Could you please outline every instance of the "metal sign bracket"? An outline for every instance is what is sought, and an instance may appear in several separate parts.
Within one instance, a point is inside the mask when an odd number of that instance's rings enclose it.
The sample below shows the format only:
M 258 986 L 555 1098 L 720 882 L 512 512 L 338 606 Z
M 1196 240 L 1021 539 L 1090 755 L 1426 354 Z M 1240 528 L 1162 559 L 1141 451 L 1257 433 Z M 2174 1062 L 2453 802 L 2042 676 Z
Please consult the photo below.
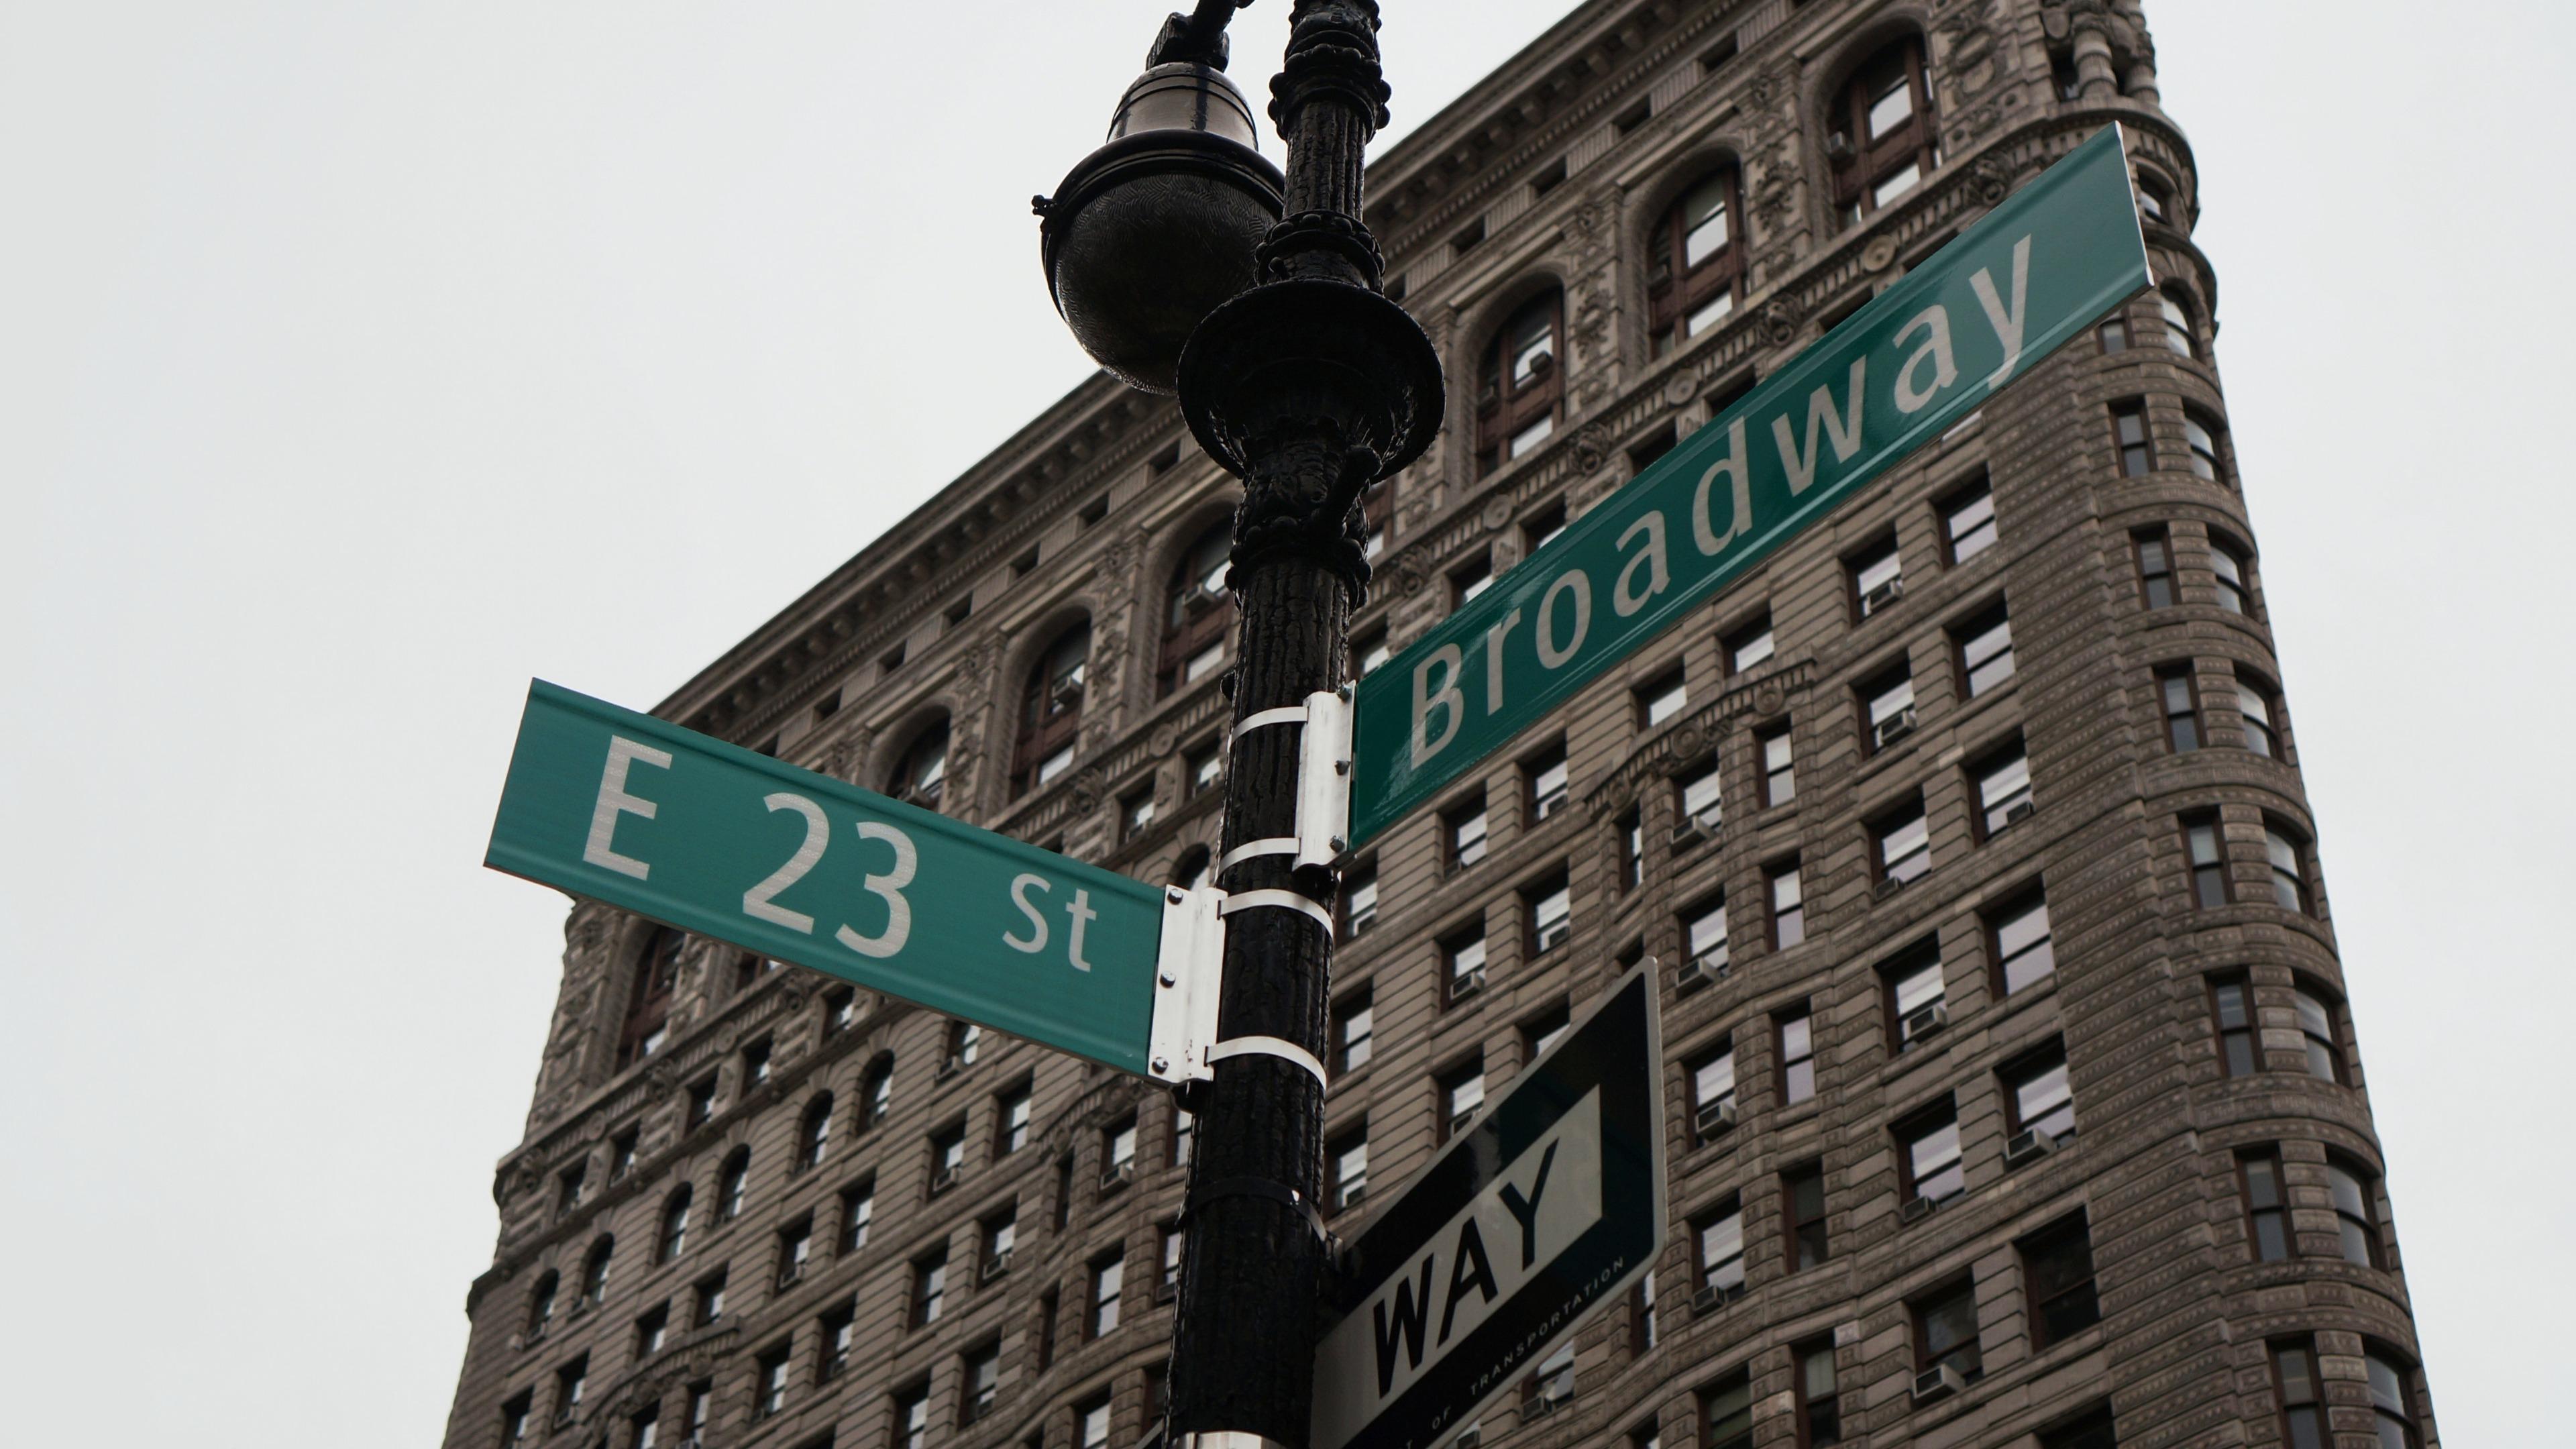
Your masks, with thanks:
M 1302 705 L 1263 710 L 1245 718 L 1233 731 L 1236 739 L 1255 729 L 1285 725 L 1302 726 L 1293 835 L 1253 840 L 1224 854 L 1220 869 L 1256 857 L 1291 855 L 1297 868 L 1336 865 L 1348 852 L 1353 729 L 1353 693 L 1350 685 L 1335 690 L 1311 693 Z
M 1214 1078 L 1207 1054 L 1216 1042 L 1225 929 L 1221 914 L 1227 893 L 1212 887 L 1189 888 L 1174 886 L 1166 888 L 1148 1046 L 1148 1072 L 1155 1079 L 1175 1086 Z

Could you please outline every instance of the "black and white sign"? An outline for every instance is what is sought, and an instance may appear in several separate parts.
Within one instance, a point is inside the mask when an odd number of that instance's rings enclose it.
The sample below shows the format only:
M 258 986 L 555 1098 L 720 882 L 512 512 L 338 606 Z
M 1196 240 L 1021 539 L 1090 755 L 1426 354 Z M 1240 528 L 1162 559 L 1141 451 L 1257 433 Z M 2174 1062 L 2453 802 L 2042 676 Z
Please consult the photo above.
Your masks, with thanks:
M 1574 1330 L 1600 1304 L 1614 1300 L 1649 1270 L 1665 1236 L 1658 999 L 1650 966 L 1641 966 L 1612 987 L 1569 1031 L 1493 1100 L 1473 1128 L 1453 1139 L 1352 1244 L 1352 1267 L 1318 1346 L 1310 1449 L 1422 1449 L 1464 1425 Z

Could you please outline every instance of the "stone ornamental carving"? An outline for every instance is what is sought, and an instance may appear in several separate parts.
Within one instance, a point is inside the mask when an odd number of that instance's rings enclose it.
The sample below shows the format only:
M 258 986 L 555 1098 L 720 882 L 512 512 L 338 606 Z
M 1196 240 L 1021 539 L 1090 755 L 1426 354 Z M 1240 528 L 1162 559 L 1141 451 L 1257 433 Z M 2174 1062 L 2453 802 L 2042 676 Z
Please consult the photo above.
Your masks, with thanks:
M 1685 725 L 1673 732 L 1666 742 L 1665 774 L 1676 774 L 1707 753 L 1711 747 L 1708 735 L 1697 723 Z
M 835 778 L 854 783 L 871 747 L 871 733 L 863 727 L 854 727 L 833 742 L 826 752 L 822 764 L 823 771 Z
M 1149 753 L 1157 759 L 1169 757 L 1178 745 L 1178 732 L 1176 726 L 1167 721 L 1156 726 L 1151 733 L 1148 740 Z
M 1778 682 L 1767 681 L 1758 687 L 1753 697 L 1753 711 L 1756 716 L 1765 718 L 1778 715 L 1786 704 L 1785 696 Z
M 1500 531 L 1510 522 L 1513 510 L 1510 499 L 1506 495 L 1498 494 L 1487 500 L 1479 515 L 1483 527 L 1489 531 Z
M 1872 239 L 1862 251 L 1860 261 L 1863 268 L 1871 272 L 1886 271 L 1894 263 L 1896 252 L 1896 243 L 1892 237 L 1882 235 Z
M 962 653 L 953 670 L 959 696 L 968 701 L 980 701 L 986 694 L 998 645 L 992 641 L 986 641 Z
M 1419 549 L 1407 549 L 1396 561 L 1391 571 L 1393 588 L 1397 594 L 1409 598 L 1420 594 L 1428 583 L 1428 569 Z
M 1662 397 L 1668 407 L 1679 408 L 1689 403 L 1699 390 L 1700 381 L 1696 373 L 1685 369 L 1677 371 L 1667 378 L 1662 389 Z
M 1105 789 L 1101 770 L 1096 763 L 1086 767 L 1076 775 L 1067 790 L 1067 810 L 1074 815 L 1088 814 L 1098 806 Z
M 1757 333 L 1767 347 L 1785 348 L 1798 341 L 1804 319 L 1803 311 L 1793 298 L 1784 295 L 1773 299 L 1760 313 L 1756 325 Z
M 1602 467 L 1607 460 L 1610 447 L 1610 439 L 1607 429 L 1597 421 L 1586 425 L 1577 435 L 1572 446 L 1577 472 L 1590 473 Z
M 1981 204 L 1991 207 L 2003 201 L 2012 191 L 2014 176 L 2012 165 L 1997 154 L 1989 153 L 1981 158 L 1971 167 L 1967 183 L 1971 192 Z

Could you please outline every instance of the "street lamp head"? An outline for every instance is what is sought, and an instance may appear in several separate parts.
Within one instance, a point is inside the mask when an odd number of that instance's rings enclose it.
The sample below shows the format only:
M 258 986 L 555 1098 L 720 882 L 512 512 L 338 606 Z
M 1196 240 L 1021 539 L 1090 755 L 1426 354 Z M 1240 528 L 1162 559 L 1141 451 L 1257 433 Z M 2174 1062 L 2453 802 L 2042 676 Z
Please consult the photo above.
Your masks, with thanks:
M 1220 70 L 1197 59 L 1162 60 L 1170 48 L 1158 45 L 1156 62 L 1126 89 L 1105 144 L 1074 166 L 1052 196 L 1037 198 L 1044 269 L 1056 306 L 1084 350 L 1104 368 L 1136 388 L 1170 395 L 1181 350 L 1202 317 L 1255 282 L 1257 247 L 1282 214 L 1284 177 L 1257 152 L 1255 119 L 1243 95 Z M 1212 58 L 1222 65 L 1222 34 Z

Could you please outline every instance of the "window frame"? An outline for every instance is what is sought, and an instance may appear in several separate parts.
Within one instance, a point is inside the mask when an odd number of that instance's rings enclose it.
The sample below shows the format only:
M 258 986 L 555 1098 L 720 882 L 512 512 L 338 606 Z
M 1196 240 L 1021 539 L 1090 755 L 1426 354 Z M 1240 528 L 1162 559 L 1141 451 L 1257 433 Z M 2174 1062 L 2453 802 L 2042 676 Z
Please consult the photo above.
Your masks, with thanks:
M 2207 746 L 2207 730 L 2196 663 L 2189 660 L 2155 666 L 2153 673 L 2156 706 L 2167 754 L 2177 756 L 2195 752 Z M 2177 709 L 2175 687 L 2181 685 L 2183 708 Z
M 1842 140 L 1841 155 L 1828 140 L 1830 191 L 1835 231 L 1848 230 L 1883 208 L 1918 193 L 1941 164 L 1926 45 L 1920 33 L 1910 32 L 1885 43 L 1861 59 L 1840 82 L 1830 114 L 1829 137 Z M 1868 126 L 1872 91 L 1885 89 L 1872 81 L 1884 78 L 1892 64 L 1909 93 L 1910 111 L 1903 124 L 1875 137 Z M 1910 165 L 1917 173 L 1913 185 L 1882 199 L 1878 193 Z
M 1658 357 L 1716 325 L 1744 300 L 1745 261 L 1749 248 L 1740 166 L 1728 161 L 1705 169 L 1677 193 L 1656 221 L 1649 247 L 1645 292 L 1648 334 L 1651 354 Z M 1724 188 L 1718 204 L 1727 233 L 1725 241 L 1694 265 L 1689 259 L 1686 205 L 1712 183 Z M 1729 307 L 1695 330 L 1690 324 L 1704 311 L 1724 297 Z
M 2152 425 L 2143 399 L 2132 398 L 2114 402 L 2108 406 L 2116 477 L 2135 478 L 2151 475 L 2156 469 L 2156 450 Z M 2131 439 L 2128 431 L 2133 423 L 2137 435 Z
M 2250 1260 L 2258 1264 L 2291 1261 L 2301 1256 L 2291 1214 L 2291 1197 L 2283 1160 L 2277 1144 L 2268 1143 L 2239 1148 L 2234 1155 L 2236 1184 L 2245 1221 Z M 2278 1252 L 2269 1251 L 2267 1244 L 2277 1241 Z
M 1232 517 L 1220 517 L 1199 531 L 1175 560 L 1164 591 L 1162 634 L 1156 661 L 1157 698 L 1167 698 L 1198 681 L 1187 677 L 1190 665 L 1213 645 L 1220 651 L 1215 673 L 1221 673 L 1230 650 L 1237 609 L 1231 591 L 1221 589 L 1213 596 L 1201 586 L 1210 571 L 1204 564 L 1212 544 L 1219 568 L 1227 567 L 1233 531 Z
M 2150 527 L 2131 530 L 2132 556 L 2138 580 L 2142 610 L 2149 611 L 2172 607 L 2180 602 L 2179 581 L 2170 526 L 2160 524 Z M 2154 550 L 2158 558 L 2155 566 L 2151 567 L 2149 549 Z M 2163 596 L 2160 602 L 2157 596 L 2160 591 Z
M 1071 772 L 1070 758 L 1050 774 L 1048 767 L 1077 747 L 1089 685 L 1089 658 L 1095 638 L 1092 620 L 1087 615 L 1058 629 L 1047 646 L 1027 666 L 1018 714 L 1010 784 L 1011 798 L 1019 799 Z
M 2088 1216 L 2080 1209 L 2016 1240 L 2015 1249 L 2021 1272 L 2025 1317 L 2033 1353 L 2042 1353 L 2099 1324 L 2102 1316 L 2099 1298 L 2098 1269 L 2090 1245 Z M 2082 1260 L 2082 1277 L 2059 1284 L 2045 1283 L 2043 1269 L 2052 1266 L 2044 1255 L 2070 1241 L 2076 1245 Z M 2071 1304 L 2080 1293 L 2082 1304 L 2075 1314 L 2084 1321 L 2061 1327 L 2052 1305 Z
M 1476 476 L 1488 476 L 1514 460 L 1511 451 L 1513 441 L 1543 421 L 1550 425 L 1552 438 L 1564 392 L 1565 358 L 1564 293 L 1560 287 L 1549 287 L 1521 301 L 1498 321 L 1482 350 L 1474 414 Z M 1545 314 L 1546 360 L 1526 379 L 1504 376 L 1504 352 L 1526 319 L 1541 313 Z M 1535 452 L 1547 439 L 1534 441 L 1528 451 Z

